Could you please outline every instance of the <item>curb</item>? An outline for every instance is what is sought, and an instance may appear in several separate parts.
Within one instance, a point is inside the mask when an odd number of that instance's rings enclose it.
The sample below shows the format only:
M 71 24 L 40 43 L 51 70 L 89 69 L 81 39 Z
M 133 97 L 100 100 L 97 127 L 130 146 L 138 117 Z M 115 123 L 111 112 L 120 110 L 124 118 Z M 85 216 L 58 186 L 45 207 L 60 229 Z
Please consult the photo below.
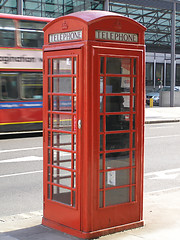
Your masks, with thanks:
M 167 123 L 176 122 L 180 122 L 180 119 L 173 119 L 175 120 L 171 119 L 173 120 L 153 120 L 145 121 L 145 124 L 150 124 L 163 123 Z

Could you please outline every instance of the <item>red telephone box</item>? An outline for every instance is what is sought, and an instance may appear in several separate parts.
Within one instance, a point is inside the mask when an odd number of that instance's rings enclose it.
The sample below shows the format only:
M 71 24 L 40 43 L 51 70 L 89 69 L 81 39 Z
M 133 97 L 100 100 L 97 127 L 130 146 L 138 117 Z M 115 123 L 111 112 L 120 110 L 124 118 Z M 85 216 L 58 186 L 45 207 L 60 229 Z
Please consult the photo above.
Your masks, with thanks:
M 44 56 L 44 159 L 44 207 L 43 224 L 51 227 L 82 238 L 92 238 L 118 231 L 143 226 L 143 176 L 144 142 L 144 115 L 145 75 L 145 55 L 144 36 L 145 28 L 134 20 L 114 13 L 101 11 L 86 11 L 75 13 L 55 19 L 44 28 L 45 35 Z

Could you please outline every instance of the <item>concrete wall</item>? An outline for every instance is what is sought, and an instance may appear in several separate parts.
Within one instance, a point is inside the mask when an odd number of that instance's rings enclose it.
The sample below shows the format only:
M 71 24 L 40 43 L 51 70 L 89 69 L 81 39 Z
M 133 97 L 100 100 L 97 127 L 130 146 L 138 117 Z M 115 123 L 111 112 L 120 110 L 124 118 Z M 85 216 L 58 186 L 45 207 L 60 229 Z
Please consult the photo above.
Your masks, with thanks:
M 161 91 L 160 93 L 159 106 L 164 107 L 170 107 L 170 91 Z M 180 107 L 180 91 L 175 91 L 175 102 L 174 106 L 176 107 Z

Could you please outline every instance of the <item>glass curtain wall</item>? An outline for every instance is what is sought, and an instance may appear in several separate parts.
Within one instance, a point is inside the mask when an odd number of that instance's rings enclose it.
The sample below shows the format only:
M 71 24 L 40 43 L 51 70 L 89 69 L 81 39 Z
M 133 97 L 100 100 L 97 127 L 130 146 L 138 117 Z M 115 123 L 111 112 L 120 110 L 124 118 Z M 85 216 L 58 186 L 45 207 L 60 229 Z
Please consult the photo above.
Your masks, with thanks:
M 139 0 L 139 5 L 134 5 L 120 2 L 121 0 L 117 1 L 111 0 L 109 2 L 109 11 L 115 12 L 124 15 L 133 19 L 139 22 L 144 25 L 148 29 L 145 33 L 145 38 L 146 48 L 147 52 L 163 52 L 170 53 L 171 49 L 171 10 L 166 9 L 154 8 L 143 6 L 143 1 Z M 2 0 L 0 3 L 0 13 L 18 14 L 18 2 L 23 1 L 23 15 L 55 18 L 64 15 L 74 12 L 86 10 L 104 10 L 104 0 L 45 0 Z M 170 86 L 170 64 L 160 63 L 146 63 L 146 81 L 147 89 L 153 89 L 158 88 L 160 84 Z M 180 11 L 176 11 L 176 54 L 180 52 Z M 176 63 L 176 86 L 180 86 L 180 64 Z
M 76 1 L 70 0 L 22 0 L 23 2 L 23 14 L 25 15 L 32 16 L 56 18 L 60 16 L 79 11 L 95 9 L 98 10 L 103 10 L 104 2 L 105 1 L 77 0 Z M 12 0 L 6 1 L 8 0 L 2 0 L 0 4 L 0 13 L 18 14 L 17 5 L 18 0 Z

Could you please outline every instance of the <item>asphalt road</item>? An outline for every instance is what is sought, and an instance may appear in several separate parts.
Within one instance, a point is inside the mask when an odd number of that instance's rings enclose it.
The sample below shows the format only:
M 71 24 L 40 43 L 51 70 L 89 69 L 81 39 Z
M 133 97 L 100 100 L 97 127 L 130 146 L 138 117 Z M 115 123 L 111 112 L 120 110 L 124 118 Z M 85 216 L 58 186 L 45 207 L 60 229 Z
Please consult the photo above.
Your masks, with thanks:
M 43 159 L 42 154 L 43 150 L 42 143 L 42 137 L 36 137 L 34 138 L 20 138 L 14 139 L 0 140 L 0 193 L 0 216 L 4 216 L 9 215 L 26 212 L 36 211 L 42 209 L 42 177 Z
M 145 188 L 145 192 L 149 192 L 160 191 L 164 189 L 172 189 L 180 186 L 180 123 L 167 123 L 163 124 L 154 124 L 146 125 L 145 130 L 145 185 L 144 183 Z
M 42 167 L 43 163 L 42 150 L 42 137 L 33 137 L 31 138 L 24 138 L 0 140 L 0 216 L 7 216 L 16 214 L 42 210 Z M 175 188 L 180 186 L 180 123 L 169 123 L 167 124 L 156 124 L 146 125 L 145 130 L 145 182 L 144 187 L 146 192 L 162 191 L 164 189 L 168 189 Z

